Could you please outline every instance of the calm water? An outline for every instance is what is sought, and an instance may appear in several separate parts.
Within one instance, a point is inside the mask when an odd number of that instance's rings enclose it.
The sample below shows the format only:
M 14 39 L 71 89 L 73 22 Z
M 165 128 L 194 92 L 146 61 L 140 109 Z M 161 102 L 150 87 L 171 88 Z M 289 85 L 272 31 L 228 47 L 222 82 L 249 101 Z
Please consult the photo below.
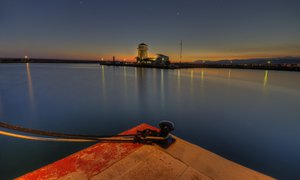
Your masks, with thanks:
M 84 64 L 0 64 L 0 121 L 32 128 L 70 133 L 103 134 L 114 134 L 130 128 L 140 123 L 148 123 L 156 126 L 160 120 L 170 120 L 176 124 L 176 129 L 174 134 L 214 152 L 238 163 L 280 179 L 300 179 L 300 110 L 300 72 L 288 72 L 253 70 L 213 69 L 193 69 L 171 70 L 148 69 L 129 67 L 114 67 Z M 10 179 L 59 159 L 92 144 L 40 142 L 23 140 L 0 136 L 1 149 L 0 154 L 0 179 Z

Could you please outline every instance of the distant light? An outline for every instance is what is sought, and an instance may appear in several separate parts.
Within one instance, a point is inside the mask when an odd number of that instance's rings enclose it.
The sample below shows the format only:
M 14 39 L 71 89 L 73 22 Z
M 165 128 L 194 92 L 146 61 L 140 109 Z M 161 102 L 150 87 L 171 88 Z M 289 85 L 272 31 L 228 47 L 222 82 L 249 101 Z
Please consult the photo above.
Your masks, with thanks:
M 271 61 L 266 62 L 269 64 L 271 64 Z
M 101 61 L 105 60 L 103 59 L 105 58 L 101 58 Z

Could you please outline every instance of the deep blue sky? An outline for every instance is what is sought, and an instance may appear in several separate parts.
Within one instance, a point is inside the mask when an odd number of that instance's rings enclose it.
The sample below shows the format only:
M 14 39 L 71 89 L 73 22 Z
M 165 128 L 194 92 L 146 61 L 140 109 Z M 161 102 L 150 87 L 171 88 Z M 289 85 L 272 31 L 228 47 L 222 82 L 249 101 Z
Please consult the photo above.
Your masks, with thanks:
M 121 59 L 133 59 L 136 55 L 136 47 L 138 43 L 144 42 L 150 45 L 150 54 L 162 53 L 171 56 L 171 60 L 176 61 L 179 56 L 179 41 L 183 39 L 183 59 L 187 61 L 201 59 L 241 58 L 254 57 L 295 56 L 300 56 L 300 0 L 151 0 L 65 0 L 0 0 L 0 57 L 22 57 L 26 55 L 31 57 L 54 58 L 99 59 L 103 57 L 107 59 L 114 55 Z

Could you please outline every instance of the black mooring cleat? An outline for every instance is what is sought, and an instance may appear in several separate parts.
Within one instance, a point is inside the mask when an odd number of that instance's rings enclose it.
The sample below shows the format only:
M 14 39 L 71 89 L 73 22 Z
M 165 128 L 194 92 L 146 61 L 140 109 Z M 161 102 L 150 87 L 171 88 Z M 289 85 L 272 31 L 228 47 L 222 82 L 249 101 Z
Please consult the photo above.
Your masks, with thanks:
M 162 121 L 159 123 L 160 131 L 160 135 L 161 137 L 165 137 L 169 135 L 169 133 L 173 131 L 175 128 L 175 126 L 173 122 L 169 121 Z
M 175 128 L 175 126 L 173 122 L 169 121 L 161 121 L 159 124 L 160 129 L 159 136 L 164 137 L 165 137 L 165 139 L 161 141 L 156 142 L 158 145 L 166 149 L 167 148 L 176 141 L 169 133 L 173 131 Z
M 172 144 L 176 141 L 175 140 L 170 134 L 170 132 L 174 130 L 174 123 L 173 123 L 169 121 L 161 121 L 159 124 L 160 129 L 159 133 L 157 130 L 147 129 L 145 129 L 141 131 L 137 131 L 137 133 L 134 137 L 133 141 L 134 143 L 149 144 L 156 144 L 162 147 L 163 148 L 167 148 Z

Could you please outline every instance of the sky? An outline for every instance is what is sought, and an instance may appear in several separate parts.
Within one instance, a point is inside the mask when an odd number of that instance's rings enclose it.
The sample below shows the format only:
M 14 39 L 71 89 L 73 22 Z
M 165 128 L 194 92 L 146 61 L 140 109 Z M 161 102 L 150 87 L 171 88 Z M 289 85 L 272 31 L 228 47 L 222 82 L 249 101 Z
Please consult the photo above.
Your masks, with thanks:
M 22 57 L 26 55 L 32 58 L 85 59 L 93 60 L 110 59 L 114 56 L 118 59 L 133 60 L 137 55 L 137 45 L 142 42 L 148 44 L 151 57 L 159 53 L 170 56 L 170 60 L 174 62 L 179 61 L 180 51 L 180 41 L 183 40 L 183 61 L 190 61 L 202 59 L 208 60 L 268 57 L 300 56 L 300 0 L 294 0 L 80 0 L 0 0 L 0 57 Z

